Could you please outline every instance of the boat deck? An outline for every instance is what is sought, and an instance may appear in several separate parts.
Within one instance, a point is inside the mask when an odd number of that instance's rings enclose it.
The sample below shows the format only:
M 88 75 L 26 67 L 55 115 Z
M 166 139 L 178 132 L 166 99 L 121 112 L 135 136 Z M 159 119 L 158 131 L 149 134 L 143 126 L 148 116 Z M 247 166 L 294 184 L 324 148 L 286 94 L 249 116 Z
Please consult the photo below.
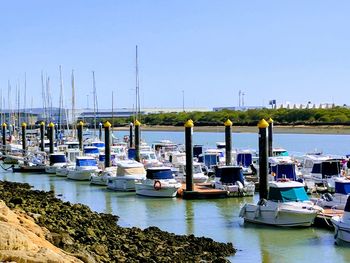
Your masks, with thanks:
M 193 191 L 186 191 L 186 185 L 187 184 L 183 183 L 181 188 L 178 191 L 178 196 L 184 199 L 199 199 L 220 198 L 228 198 L 227 191 L 213 188 L 211 184 L 209 183 L 200 183 L 194 184 L 193 189 Z
M 331 218 L 334 216 L 342 216 L 344 212 L 344 210 L 342 210 L 326 208 L 327 209 L 324 209 L 323 213 L 317 215 L 314 222 L 314 226 L 319 227 L 328 228 L 333 229 L 333 226 L 331 222 Z

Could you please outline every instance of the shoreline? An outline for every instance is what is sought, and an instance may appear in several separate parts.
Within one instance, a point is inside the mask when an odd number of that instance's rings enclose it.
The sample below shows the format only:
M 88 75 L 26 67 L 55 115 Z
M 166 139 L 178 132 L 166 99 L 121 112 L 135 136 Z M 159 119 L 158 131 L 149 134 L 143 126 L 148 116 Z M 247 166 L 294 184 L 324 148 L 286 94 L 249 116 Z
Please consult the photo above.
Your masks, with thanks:
M 299 125 L 295 126 L 291 125 L 292 126 L 274 126 L 274 134 L 318 134 L 341 135 L 350 135 L 350 126 L 337 125 L 311 126 Z M 141 129 L 145 131 L 167 131 L 171 132 L 176 131 L 184 131 L 184 126 L 164 126 L 158 125 L 152 126 L 146 125 L 142 125 Z M 257 126 L 232 126 L 232 133 L 258 133 L 258 129 Z M 194 126 L 194 132 L 224 132 L 224 126 Z M 123 127 L 114 127 L 114 131 L 124 131 L 129 130 L 129 126 Z

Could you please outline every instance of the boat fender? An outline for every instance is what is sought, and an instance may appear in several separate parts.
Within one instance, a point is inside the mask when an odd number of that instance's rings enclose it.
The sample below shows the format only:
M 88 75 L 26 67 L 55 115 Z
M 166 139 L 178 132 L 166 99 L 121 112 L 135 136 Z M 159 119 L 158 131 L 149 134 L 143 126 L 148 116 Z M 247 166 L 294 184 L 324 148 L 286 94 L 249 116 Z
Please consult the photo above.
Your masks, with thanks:
M 157 179 L 154 183 L 154 189 L 158 191 L 159 190 L 161 189 L 161 182 L 158 180 Z
M 326 193 L 322 195 L 322 199 L 323 199 L 329 202 L 332 201 L 333 201 L 333 197 L 332 196 L 330 193 Z

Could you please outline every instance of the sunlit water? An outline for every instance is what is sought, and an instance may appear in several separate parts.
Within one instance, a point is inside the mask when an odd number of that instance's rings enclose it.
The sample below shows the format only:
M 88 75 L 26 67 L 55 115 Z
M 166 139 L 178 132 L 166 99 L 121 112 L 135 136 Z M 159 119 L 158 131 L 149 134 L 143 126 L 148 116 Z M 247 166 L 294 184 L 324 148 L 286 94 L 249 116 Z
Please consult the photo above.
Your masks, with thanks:
M 234 262 L 350 262 L 350 248 L 339 247 L 335 245 L 332 231 L 314 228 L 303 228 L 299 229 L 267 227 L 244 223 L 238 216 L 240 208 L 245 202 L 256 202 L 258 196 L 246 198 L 234 198 L 211 200 L 193 200 L 148 198 L 137 196 L 133 193 L 119 193 L 110 191 L 100 186 L 92 186 L 87 182 L 70 181 L 64 178 L 43 174 L 19 174 L 2 171 L 0 175 L 0 180 L 5 180 L 30 183 L 36 189 L 48 191 L 53 190 L 61 199 L 75 203 L 83 203 L 96 211 L 116 214 L 120 217 L 119 224 L 128 227 L 135 226 L 143 228 L 150 226 L 157 226 L 163 230 L 169 231 L 177 234 L 193 234 L 199 236 L 211 237 L 217 241 L 230 242 L 239 250 L 236 255 L 229 258 Z M 342 155 L 349 153 L 350 135 L 319 135 L 275 134 L 275 145 L 281 146 L 292 152 L 304 152 L 316 149 L 321 149 L 326 153 L 330 153 Z M 178 143 L 184 143 L 184 134 L 180 132 L 143 132 L 142 136 L 148 143 L 161 139 L 169 139 Z M 257 134 L 241 133 L 233 135 L 234 148 L 257 148 Z M 194 133 L 193 142 L 207 146 L 214 146 L 216 141 L 224 141 L 223 133 L 214 133 Z M 117 132 L 119 138 L 128 132 Z

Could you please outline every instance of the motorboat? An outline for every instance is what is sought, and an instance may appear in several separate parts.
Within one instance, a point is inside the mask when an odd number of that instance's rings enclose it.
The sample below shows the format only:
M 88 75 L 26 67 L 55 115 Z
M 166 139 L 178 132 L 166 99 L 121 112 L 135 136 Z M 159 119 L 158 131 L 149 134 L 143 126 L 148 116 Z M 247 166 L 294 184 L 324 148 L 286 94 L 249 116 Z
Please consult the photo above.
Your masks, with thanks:
M 227 191 L 227 196 L 253 196 L 255 191 L 255 183 L 251 182 L 244 181 L 243 170 L 241 166 L 219 166 L 216 170 L 215 176 L 215 180 L 213 184 L 213 188 Z
M 289 156 L 289 154 L 287 150 L 281 147 L 274 147 L 272 150 L 272 156 Z
M 68 179 L 77 180 L 90 180 L 90 177 L 93 172 L 98 172 L 99 170 L 97 164 L 97 162 L 95 158 L 91 156 L 80 156 L 76 158 L 76 164 L 74 169 L 73 170 L 69 170 L 67 176 Z
M 87 156 L 91 156 L 97 158 L 98 158 L 98 157 L 100 153 L 100 151 L 98 147 L 94 146 L 84 146 L 83 151 L 83 155 Z
M 207 181 L 208 179 L 208 175 L 205 175 L 202 168 L 203 165 L 202 164 L 197 162 L 193 162 L 193 170 L 192 177 L 193 183 L 203 183 Z M 175 166 L 175 179 L 180 182 L 182 183 L 186 182 L 186 163 L 184 162 L 180 163 L 177 163 Z
M 107 175 L 107 188 L 112 190 L 119 191 L 135 191 L 135 181 L 140 180 L 145 178 L 146 172 L 142 164 L 134 160 L 122 160 L 117 163 L 117 168 L 114 175 Z
M 135 183 L 136 194 L 145 196 L 156 197 L 176 197 L 177 193 L 181 186 L 181 184 L 175 180 L 174 176 L 170 167 L 152 167 L 147 169 L 146 178 L 139 181 Z
M 141 150 L 140 153 L 140 159 L 142 163 L 146 169 L 150 167 L 159 166 L 163 166 L 162 162 L 158 160 L 154 151 L 152 150 Z
M 309 155 L 304 158 L 303 166 L 303 170 L 302 174 L 306 184 L 307 184 L 308 188 L 313 188 L 317 190 L 325 190 L 329 192 L 335 192 L 335 182 L 334 178 L 338 178 L 342 176 L 342 159 L 334 158 L 329 156 L 315 155 Z
M 298 169 L 297 163 L 289 156 L 278 156 L 274 157 L 270 157 L 268 158 L 269 168 L 269 181 L 273 181 L 286 180 L 284 179 L 295 181 L 299 178 L 301 174 Z
M 152 143 L 152 148 L 155 152 L 158 159 L 163 162 L 168 162 L 169 160 L 169 156 L 173 153 L 181 152 L 180 150 L 180 146 L 177 144 L 169 140 L 160 140 Z
M 348 198 L 350 195 L 350 180 L 346 178 L 335 178 L 335 192 L 334 194 L 326 193 L 322 194 L 320 198 L 311 198 L 310 200 L 314 202 L 316 204 L 322 207 L 326 208 L 330 208 L 342 210 L 344 209 Z
M 90 182 L 90 184 L 97 185 L 102 185 L 107 186 L 109 178 L 114 177 L 116 176 L 116 172 L 117 168 L 116 166 L 110 166 L 112 167 L 108 167 L 103 170 L 101 170 L 91 173 Z
M 235 165 L 241 166 L 244 175 L 252 175 L 256 174 L 256 169 L 254 169 L 253 158 L 253 156 L 256 156 L 256 152 L 255 154 L 252 150 L 238 150 L 240 151 L 236 151 L 235 154 L 234 161 L 235 159 Z
M 292 227 L 311 226 L 318 213 L 322 212 L 324 210 L 310 201 L 307 195 L 303 183 L 293 181 L 277 182 L 269 182 L 269 192 L 267 200 L 262 199 L 256 204 L 246 204 L 241 208 L 239 216 L 244 218 L 245 221 L 254 223 L 278 226 Z
M 56 174 L 56 169 L 59 167 L 63 167 L 63 166 L 68 164 L 68 161 L 65 154 L 63 153 L 54 153 L 49 155 L 49 163 L 45 168 L 45 172 L 49 174 Z
M 335 242 L 340 245 L 343 244 L 349 245 L 350 241 L 350 195 L 347 200 L 346 205 L 344 209 L 344 214 L 341 216 L 332 216 L 331 221 L 335 229 Z
M 75 169 L 75 162 L 73 163 L 68 163 L 62 166 L 56 168 L 56 176 L 64 177 L 68 177 L 67 176 L 69 172 L 70 171 L 76 170 Z

